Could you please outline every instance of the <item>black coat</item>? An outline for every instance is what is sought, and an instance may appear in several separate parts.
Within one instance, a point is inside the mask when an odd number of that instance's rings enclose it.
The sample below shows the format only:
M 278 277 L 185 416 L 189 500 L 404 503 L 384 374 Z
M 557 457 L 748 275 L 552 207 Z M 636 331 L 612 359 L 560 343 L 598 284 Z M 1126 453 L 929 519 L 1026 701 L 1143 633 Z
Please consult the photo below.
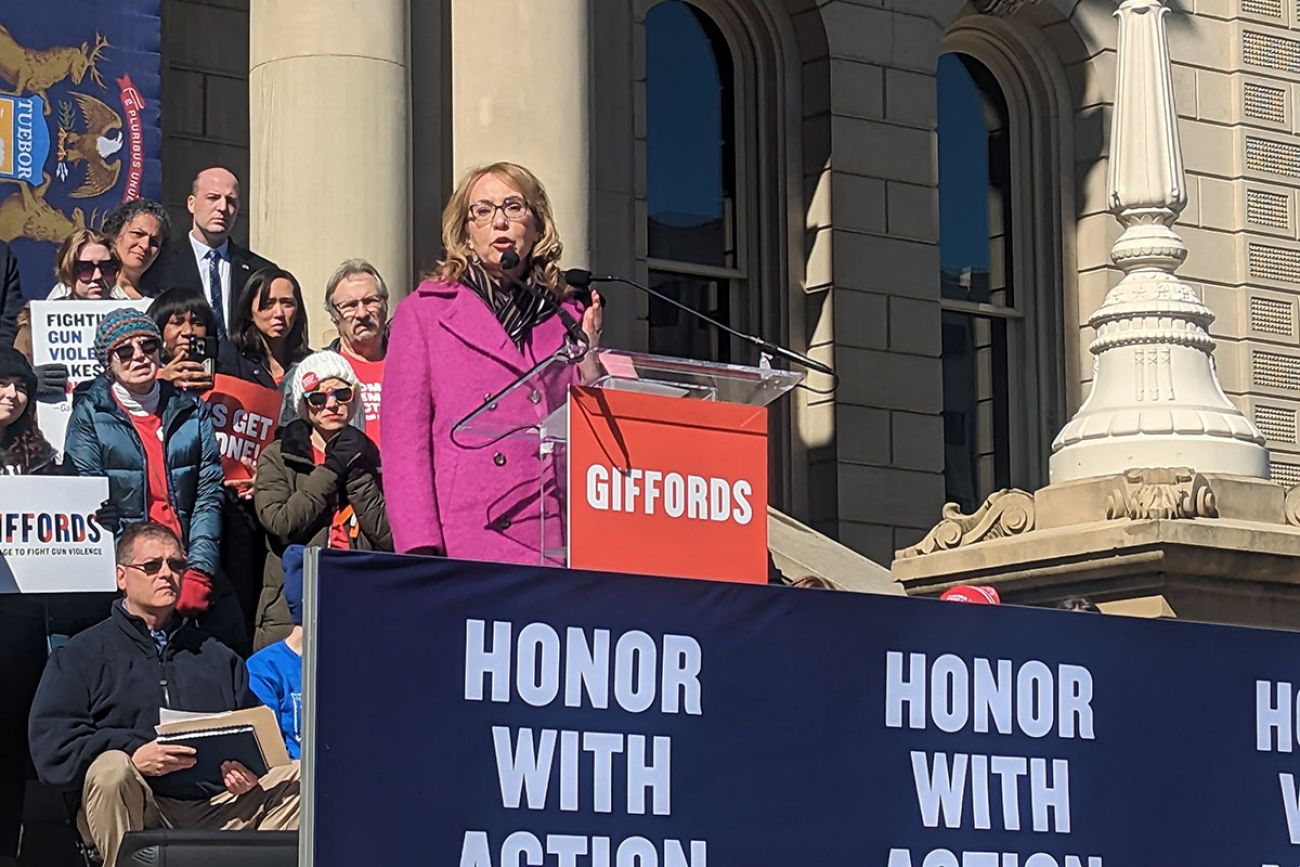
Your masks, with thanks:
M 201 274 L 187 233 L 168 242 L 159 254 L 158 258 L 142 278 L 142 293 L 149 297 L 155 297 L 170 288 L 179 287 L 188 288 L 208 298 L 206 276 Z M 228 249 L 231 266 L 231 287 L 230 300 L 231 306 L 236 302 L 247 280 L 258 270 L 276 265 L 230 239 Z M 228 320 L 231 311 L 226 311 Z
M 197 712 L 217 712 L 253 707 L 260 703 L 250 689 L 245 663 L 231 650 L 189 620 L 181 621 L 160 657 L 143 621 L 129 614 L 120 602 L 114 604 L 109 618 L 74 637 L 53 652 L 44 672 L 33 703 L 28 729 L 32 756 L 40 781 L 59 788 L 80 790 L 91 763 L 106 750 L 120 750 L 130 754 L 154 738 L 160 707 Z M 146 778 L 158 796 L 187 799 L 207 798 L 224 791 L 219 784 L 184 786 L 169 784 L 167 776 Z
M 276 389 L 277 385 L 265 363 L 253 360 L 242 354 L 237 346 L 231 340 L 224 340 L 219 343 L 216 365 L 217 372 L 272 389 Z
M 5 242 L 0 241 L 0 346 L 13 346 L 17 332 L 17 318 L 25 302 L 22 294 L 17 257 Z

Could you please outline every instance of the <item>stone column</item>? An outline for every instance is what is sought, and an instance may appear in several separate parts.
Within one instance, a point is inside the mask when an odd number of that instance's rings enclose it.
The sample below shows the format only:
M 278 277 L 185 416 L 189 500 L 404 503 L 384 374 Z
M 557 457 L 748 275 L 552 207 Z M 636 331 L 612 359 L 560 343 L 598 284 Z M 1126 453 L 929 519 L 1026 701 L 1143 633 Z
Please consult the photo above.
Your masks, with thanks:
M 251 202 L 251 247 L 294 273 L 302 284 L 311 321 L 310 338 L 314 346 L 322 346 L 335 335 L 323 308 L 324 283 L 341 260 L 362 256 L 375 264 L 398 296 L 411 287 L 410 226 L 408 15 L 406 0 L 315 0 L 309 4 L 287 0 L 252 0 L 250 12 L 250 86 L 251 178 L 245 179 L 246 199 Z
M 1054 441 L 1050 466 L 1053 483 L 1118 473 L 1137 467 L 1191 467 L 1201 472 L 1267 478 L 1268 460 L 1263 437 L 1225 395 L 1216 376 L 1209 326 L 1214 317 L 1192 287 L 1175 276 L 1188 251 L 1173 226 L 1187 201 L 1164 18 L 1169 13 L 1164 0 L 1123 0 L 1118 9 L 1117 83 L 1110 151 L 1108 198 L 1123 231 L 1113 248 L 1112 259 L 1125 274 L 1089 321 L 1097 335 L 1090 348 L 1097 362 L 1091 395 Z
M 452 103 L 453 111 L 452 162 L 457 181 L 471 167 L 500 160 L 516 161 L 532 170 L 543 183 L 552 202 L 564 248 L 562 263 L 565 267 L 588 267 L 590 260 L 591 159 L 590 154 L 591 95 L 589 45 L 589 0 L 451 0 Z

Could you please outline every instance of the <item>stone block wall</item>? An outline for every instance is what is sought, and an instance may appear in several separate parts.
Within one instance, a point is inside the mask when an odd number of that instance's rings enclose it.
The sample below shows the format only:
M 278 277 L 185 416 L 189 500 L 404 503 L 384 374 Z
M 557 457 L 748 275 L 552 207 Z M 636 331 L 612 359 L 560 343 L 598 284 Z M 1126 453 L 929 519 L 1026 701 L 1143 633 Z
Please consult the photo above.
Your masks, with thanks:
M 826 403 L 822 422 L 833 429 L 833 447 L 814 456 L 813 485 L 833 480 L 834 502 L 814 501 L 814 525 L 878 562 L 889 563 L 894 549 L 916 542 L 937 520 L 944 493 L 938 249 L 936 104 L 933 73 L 942 31 L 924 4 L 892 4 L 895 8 L 834 0 L 805 15 L 818 15 L 826 33 L 829 88 L 824 127 L 828 140 L 826 165 L 806 166 L 805 188 L 816 192 L 807 216 L 811 243 L 805 286 L 827 299 L 808 315 L 814 348 L 833 361 L 841 379 L 834 401 Z
M 1236 231 L 1236 257 L 1241 290 L 1231 299 L 1236 348 L 1233 385 L 1270 446 L 1273 479 L 1289 485 L 1300 483 L 1300 440 L 1297 436 L 1297 413 L 1300 409 L 1300 335 L 1296 307 L 1300 292 L 1300 223 L 1296 211 L 1300 182 L 1300 148 L 1296 113 L 1300 91 L 1300 7 L 1284 0 L 1238 0 L 1215 12 L 1235 18 L 1222 23 L 1225 76 L 1213 93 L 1197 92 L 1207 105 L 1216 100 L 1223 129 L 1218 145 L 1220 162 L 1235 169 L 1220 185 L 1214 206 L 1202 197 L 1202 224 L 1208 222 L 1216 209 L 1224 210 Z
M 247 181 L 249 170 L 248 12 L 250 0 L 164 0 L 162 7 L 162 54 L 163 202 L 173 217 L 173 235 L 185 232 L 190 224 L 185 204 L 193 176 L 203 168 L 217 164 L 226 166 L 244 181 L 243 213 L 233 233 L 237 241 L 247 243 L 250 207 Z

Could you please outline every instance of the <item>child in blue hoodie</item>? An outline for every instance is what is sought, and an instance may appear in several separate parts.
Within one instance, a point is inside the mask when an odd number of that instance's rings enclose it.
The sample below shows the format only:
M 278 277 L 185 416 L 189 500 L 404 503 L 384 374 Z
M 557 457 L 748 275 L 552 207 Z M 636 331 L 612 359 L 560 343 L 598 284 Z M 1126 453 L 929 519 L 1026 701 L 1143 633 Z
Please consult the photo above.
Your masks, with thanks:
M 302 688 L 302 569 L 304 549 L 302 545 L 290 545 L 285 550 L 282 560 L 284 576 L 284 594 L 294 625 L 288 637 L 264 648 L 247 660 L 251 688 L 263 703 L 275 711 L 290 759 L 300 759 L 301 749 Z

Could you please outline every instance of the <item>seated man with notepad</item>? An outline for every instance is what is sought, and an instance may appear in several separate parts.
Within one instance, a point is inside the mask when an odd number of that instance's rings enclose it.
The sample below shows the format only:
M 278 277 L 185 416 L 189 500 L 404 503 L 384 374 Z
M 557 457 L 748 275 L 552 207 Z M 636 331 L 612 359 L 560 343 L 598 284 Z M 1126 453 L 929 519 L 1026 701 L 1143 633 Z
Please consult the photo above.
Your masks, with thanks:
M 42 782 L 83 793 L 78 825 L 111 867 L 126 832 L 158 827 L 245 830 L 296 830 L 299 810 L 299 771 L 278 742 L 273 715 L 257 705 L 244 664 L 232 650 L 174 611 L 187 565 L 180 541 L 168 527 L 148 522 L 128 526 L 118 540 L 116 576 L 123 598 L 114 603 L 108 619 L 76 636 L 53 653 L 44 671 L 30 715 L 30 751 Z M 164 725 L 163 730 L 188 732 L 159 740 L 160 716 L 186 717 L 235 711 L 212 722 L 189 719 Z M 241 724 L 264 713 L 278 753 L 260 748 L 264 741 L 251 733 L 258 726 Z M 256 765 L 256 770 L 233 758 L 237 755 Z

